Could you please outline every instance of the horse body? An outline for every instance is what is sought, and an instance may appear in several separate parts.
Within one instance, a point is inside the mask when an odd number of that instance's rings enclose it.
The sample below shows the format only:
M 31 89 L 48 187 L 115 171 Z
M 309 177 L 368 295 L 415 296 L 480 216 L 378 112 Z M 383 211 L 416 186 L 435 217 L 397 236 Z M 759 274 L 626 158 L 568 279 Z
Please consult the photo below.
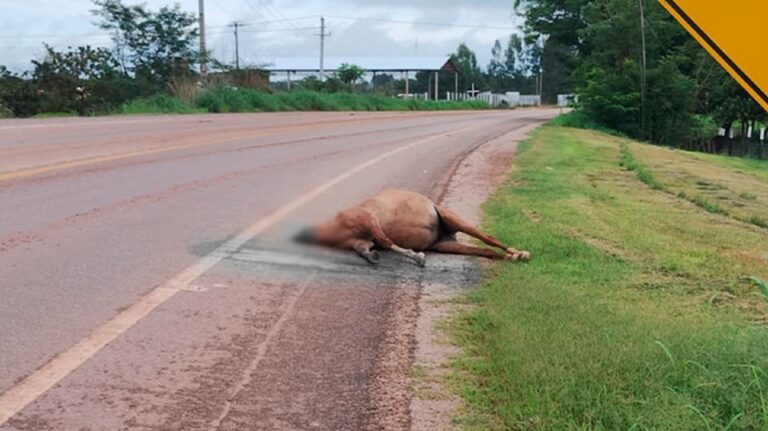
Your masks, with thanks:
M 377 217 L 384 232 L 394 243 L 404 248 L 422 251 L 428 250 L 439 239 L 441 231 L 440 218 L 434 204 L 426 197 L 414 192 L 390 189 L 384 191 L 360 204 L 359 207 L 369 211 Z
M 423 251 L 430 251 L 479 256 L 495 259 L 526 260 L 530 257 L 529 253 L 505 246 L 496 239 L 483 233 L 463 220 L 449 209 L 438 206 L 425 196 L 411 191 L 388 189 L 355 206 L 342 211 L 333 219 L 323 224 L 302 232 L 297 239 L 309 242 L 315 242 L 328 246 L 355 250 L 362 257 L 372 264 L 378 263 L 379 256 L 374 247 L 389 249 L 407 256 L 423 266 L 425 262 Z M 484 248 L 475 247 L 459 243 L 455 236 L 457 232 L 462 232 L 479 239 L 489 245 L 501 249 L 503 253 Z

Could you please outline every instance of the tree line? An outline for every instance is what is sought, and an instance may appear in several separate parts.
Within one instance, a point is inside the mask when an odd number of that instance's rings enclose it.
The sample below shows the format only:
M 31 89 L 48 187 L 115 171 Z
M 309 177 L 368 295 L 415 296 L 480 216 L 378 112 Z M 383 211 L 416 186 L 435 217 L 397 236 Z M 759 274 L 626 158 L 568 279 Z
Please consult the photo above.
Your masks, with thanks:
M 32 70 L 19 74 L 11 73 L 5 66 L 0 66 L 0 116 L 29 116 L 44 112 L 71 112 L 83 115 L 107 112 L 129 100 L 170 91 L 196 76 L 195 67 L 199 64 L 200 54 L 197 48 L 197 19 L 193 14 L 182 11 L 178 4 L 153 11 L 142 5 L 127 5 L 118 0 L 92 0 L 95 7 L 92 11 L 99 27 L 109 33 L 113 42 L 113 49 L 83 46 L 57 50 L 46 44 L 43 59 L 32 61 Z
M 130 100 L 166 94 L 189 100 L 200 92 L 198 69 L 202 57 L 197 44 L 199 34 L 195 15 L 181 10 L 178 5 L 162 7 L 155 12 L 144 5 L 128 5 L 119 0 L 93 0 L 96 25 L 110 34 L 113 48 L 81 46 L 58 50 L 46 44 L 43 57 L 32 61 L 31 70 L 21 73 L 13 73 L 0 64 L 0 117 L 28 117 L 39 113 L 62 112 L 89 115 L 113 112 Z M 487 67 L 479 66 L 476 54 L 463 42 L 451 56 L 460 71 L 459 87 L 462 92 L 474 86 L 477 90 L 502 92 L 514 90 L 535 93 L 540 51 L 537 44 L 528 43 L 518 35 L 512 35 L 503 45 L 498 40 L 492 50 L 492 59 Z M 393 95 L 405 92 L 405 80 L 386 74 L 377 75 L 369 84 L 358 82 L 365 71 L 354 65 L 347 65 L 323 82 L 312 75 L 296 83 L 294 88 L 326 92 L 353 91 L 360 88 L 373 89 L 382 94 Z M 267 75 L 250 73 L 258 66 L 246 72 L 238 71 L 206 54 L 213 76 L 225 74 L 239 85 L 256 87 L 269 92 Z M 412 93 L 426 93 L 434 90 L 433 74 L 421 72 L 410 78 L 409 87 Z M 445 98 L 444 91 L 454 91 L 453 74 L 441 73 L 439 79 L 440 97 Z

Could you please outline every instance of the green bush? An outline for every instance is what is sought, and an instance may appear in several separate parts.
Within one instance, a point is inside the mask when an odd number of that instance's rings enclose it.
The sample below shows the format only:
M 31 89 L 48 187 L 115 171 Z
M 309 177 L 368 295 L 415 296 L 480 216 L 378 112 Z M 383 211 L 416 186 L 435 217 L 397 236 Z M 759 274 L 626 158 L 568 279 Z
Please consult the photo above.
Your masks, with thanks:
M 250 89 L 240 89 L 224 86 L 207 89 L 199 95 L 194 106 L 202 110 L 214 113 L 237 112 L 315 111 L 382 111 L 405 110 L 433 110 L 484 109 L 490 108 L 489 104 L 479 101 L 441 102 L 429 101 L 405 100 L 382 96 L 357 94 L 345 92 L 332 93 L 304 90 L 297 90 L 292 92 L 272 94 Z

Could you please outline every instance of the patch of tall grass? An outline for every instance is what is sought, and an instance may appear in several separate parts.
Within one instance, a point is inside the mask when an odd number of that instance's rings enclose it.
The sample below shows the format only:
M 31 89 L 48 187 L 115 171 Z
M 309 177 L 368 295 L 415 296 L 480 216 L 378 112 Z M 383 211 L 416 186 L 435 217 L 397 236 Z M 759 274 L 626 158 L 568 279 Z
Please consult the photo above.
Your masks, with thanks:
M 620 165 L 629 171 L 634 171 L 636 174 L 638 179 L 650 187 L 655 190 L 665 190 L 664 186 L 656 180 L 650 170 L 643 165 L 637 162 L 633 155 L 629 150 L 628 145 L 624 142 L 622 142 L 620 148 L 621 148 L 620 155 Z
M 204 112 L 204 110 L 193 106 L 177 98 L 167 95 L 156 95 L 151 97 L 143 99 L 135 99 L 123 105 L 121 113 L 128 115 L 155 114 L 187 114 Z
M 164 95 L 130 102 L 123 107 L 122 112 L 128 114 L 189 113 L 207 112 L 214 113 L 304 111 L 383 111 L 489 109 L 490 105 L 481 101 L 434 101 L 406 100 L 383 96 L 351 93 L 326 93 L 302 90 L 272 94 L 254 90 L 221 86 L 205 90 L 198 95 L 192 105 L 179 99 Z

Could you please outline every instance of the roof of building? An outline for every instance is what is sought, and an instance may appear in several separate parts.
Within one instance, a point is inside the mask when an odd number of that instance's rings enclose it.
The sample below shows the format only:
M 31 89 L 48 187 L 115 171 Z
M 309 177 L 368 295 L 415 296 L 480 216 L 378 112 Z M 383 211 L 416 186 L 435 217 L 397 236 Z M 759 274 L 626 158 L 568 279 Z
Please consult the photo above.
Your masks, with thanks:
M 444 71 L 459 72 L 450 57 L 325 57 L 324 62 L 324 71 L 335 72 L 344 63 L 357 65 L 369 72 L 431 71 Z M 319 58 L 298 57 L 297 58 L 283 58 L 277 59 L 271 64 L 264 66 L 263 70 L 274 72 L 319 72 Z

